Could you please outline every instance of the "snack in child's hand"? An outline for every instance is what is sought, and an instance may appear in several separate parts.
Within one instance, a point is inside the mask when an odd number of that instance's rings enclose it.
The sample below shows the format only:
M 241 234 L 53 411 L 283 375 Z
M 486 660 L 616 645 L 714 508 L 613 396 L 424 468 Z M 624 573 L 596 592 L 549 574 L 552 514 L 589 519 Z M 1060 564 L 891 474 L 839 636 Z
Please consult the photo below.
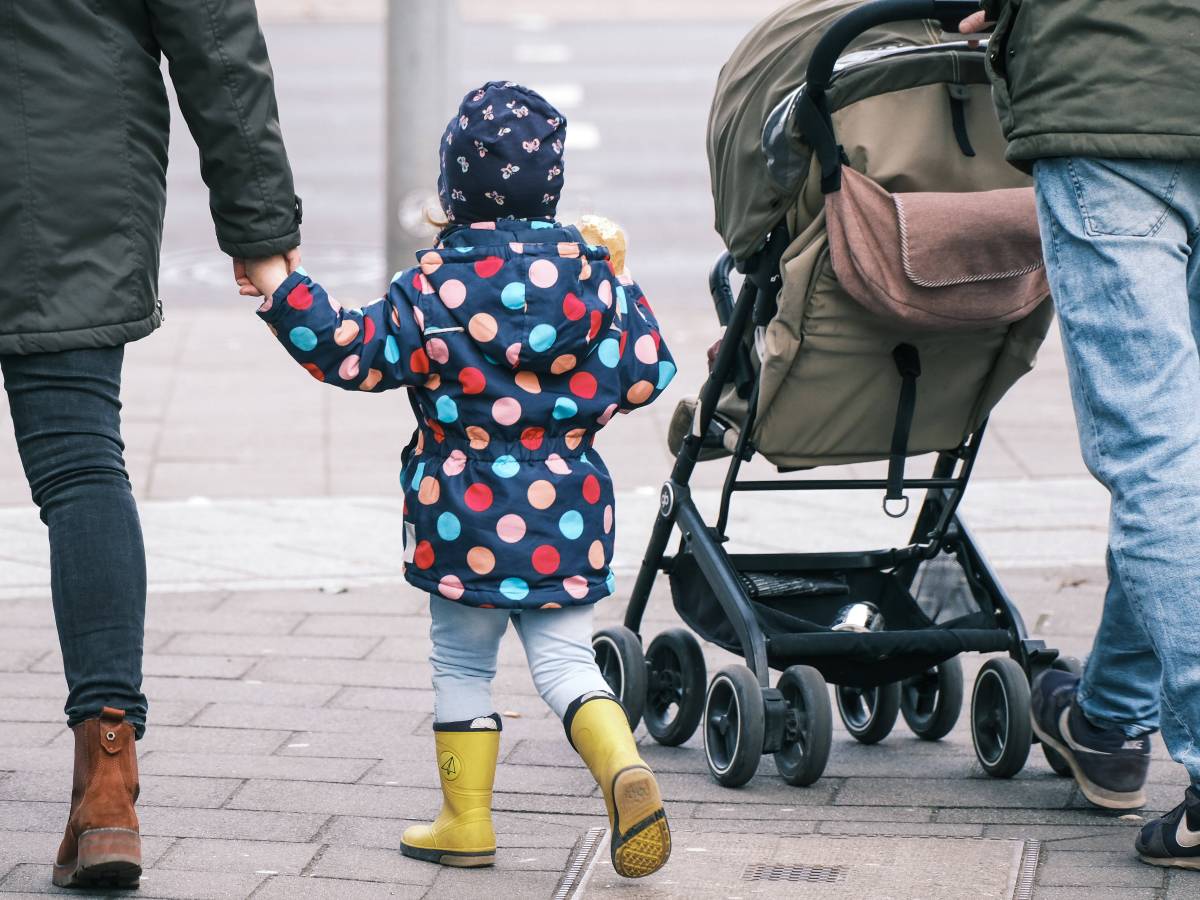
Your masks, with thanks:
M 580 218 L 578 227 L 583 237 L 589 244 L 606 246 L 609 250 L 611 263 L 617 275 L 624 274 L 627 249 L 627 242 L 623 230 L 615 223 L 604 217 L 596 215 L 585 215 Z

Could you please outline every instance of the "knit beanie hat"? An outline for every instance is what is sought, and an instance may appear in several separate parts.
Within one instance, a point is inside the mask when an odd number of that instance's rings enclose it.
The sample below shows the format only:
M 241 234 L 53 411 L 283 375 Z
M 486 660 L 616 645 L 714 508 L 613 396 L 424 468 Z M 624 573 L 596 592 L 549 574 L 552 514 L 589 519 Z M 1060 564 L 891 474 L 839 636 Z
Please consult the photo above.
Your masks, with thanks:
M 456 116 L 449 122 L 441 147 L 441 173 L 437 184 L 443 209 L 451 223 L 460 224 L 506 218 L 554 218 L 564 182 L 563 152 L 567 125 L 566 118 L 537 92 L 510 81 L 488 83 L 466 95 Z

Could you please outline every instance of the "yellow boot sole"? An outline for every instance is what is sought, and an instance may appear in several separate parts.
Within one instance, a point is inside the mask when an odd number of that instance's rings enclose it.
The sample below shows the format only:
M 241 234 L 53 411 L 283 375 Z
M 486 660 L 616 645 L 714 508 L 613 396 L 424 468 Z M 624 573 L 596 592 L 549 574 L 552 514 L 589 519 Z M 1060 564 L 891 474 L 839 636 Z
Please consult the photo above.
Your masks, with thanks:
M 616 872 L 623 877 L 632 878 L 644 877 L 658 871 L 668 861 L 671 851 L 671 836 L 658 786 L 652 773 L 643 766 L 632 766 L 617 773 L 613 780 L 612 795 L 616 815 L 610 848 L 611 860 Z
M 424 848 L 401 842 L 401 854 L 407 857 L 446 866 L 469 868 L 470 867 L 485 867 L 495 865 L 495 850 L 487 851 L 458 851 Z

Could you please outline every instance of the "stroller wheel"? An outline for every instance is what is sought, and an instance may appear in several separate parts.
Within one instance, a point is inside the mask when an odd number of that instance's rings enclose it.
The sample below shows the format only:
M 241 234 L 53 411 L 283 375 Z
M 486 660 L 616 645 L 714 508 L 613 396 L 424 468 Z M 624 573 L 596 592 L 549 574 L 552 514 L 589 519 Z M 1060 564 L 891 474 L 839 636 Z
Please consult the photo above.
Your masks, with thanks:
M 837 685 L 835 692 L 839 713 L 843 723 L 854 738 L 864 744 L 876 744 L 890 734 L 899 715 L 901 690 L 899 684 L 894 682 L 871 688 L 860 688 Z
M 690 632 L 677 628 L 659 634 L 650 644 L 645 654 L 647 678 L 646 699 L 643 716 L 647 729 L 657 742 L 668 746 L 677 746 L 684 743 L 694 734 L 703 713 L 706 681 L 706 668 L 700 645 Z
M 776 766 L 783 780 L 792 786 L 807 786 L 816 782 L 824 771 L 830 753 L 832 737 L 832 713 L 826 684 L 821 674 L 810 666 L 793 665 L 783 673 L 778 683 L 778 689 L 783 695 L 787 705 L 783 745 L 774 755 Z
M 592 640 L 592 647 L 599 667 L 610 688 L 625 709 L 631 730 L 635 730 L 641 718 L 646 692 L 646 668 L 639 637 L 628 628 L 620 625 L 603 629 L 595 633 Z
M 919 675 L 906 679 L 901 686 L 901 711 L 905 720 L 915 735 L 924 740 L 937 741 L 947 735 L 954 727 L 960 715 L 964 691 L 964 682 L 961 662 L 958 657 L 953 657 Z
M 761 688 L 755 675 L 745 665 L 730 665 L 716 674 L 709 685 L 703 710 L 705 756 L 711 773 L 718 783 L 730 787 L 738 787 L 747 783 L 755 774 L 764 744 L 765 726 L 765 709 Z
M 1058 775 L 1064 777 L 1072 777 L 1072 772 L 1069 765 L 1063 757 L 1043 741 L 1041 745 L 1045 757 L 1052 770 Z M 1052 665 L 1053 669 L 1070 673 L 1077 676 L 1082 675 L 1082 665 L 1079 659 L 1072 657 L 1063 657 L 1059 656 Z
M 1021 771 L 1028 757 L 1032 741 L 1030 688 L 1024 669 L 1009 657 L 994 657 L 986 662 L 976 678 L 971 705 L 971 731 L 976 754 L 984 770 L 993 777 L 1009 778 Z

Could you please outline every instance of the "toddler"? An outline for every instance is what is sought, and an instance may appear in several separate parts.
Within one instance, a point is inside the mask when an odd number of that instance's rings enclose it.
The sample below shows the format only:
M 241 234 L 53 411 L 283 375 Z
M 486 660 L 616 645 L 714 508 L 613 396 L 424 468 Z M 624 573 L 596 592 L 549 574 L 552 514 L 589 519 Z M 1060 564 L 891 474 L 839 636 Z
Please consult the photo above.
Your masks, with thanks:
M 436 757 L 445 802 L 433 824 L 408 828 L 401 839 L 404 855 L 445 865 L 478 866 L 493 864 L 496 849 L 490 807 L 501 725 L 490 695 L 500 641 L 511 620 L 524 645 L 534 683 L 602 789 L 611 825 L 611 855 L 616 872 L 635 878 L 658 870 L 670 855 L 670 836 L 658 786 L 637 750 L 623 709 L 610 692 L 591 651 L 592 605 L 613 591 L 614 498 L 610 475 L 592 445 L 595 435 L 614 415 L 649 404 L 669 383 L 676 370 L 641 288 L 611 265 L 607 247 L 589 245 L 577 230 L 553 220 L 564 180 L 565 118 L 539 94 L 511 82 L 492 82 L 468 94 L 442 139 L 439 193 L 448 224 L 434 249 L 419 254 L 419 266 L 396 275 L 385 298 L 360 310 L 343 308 L 301 270 L 288 275 L 280 260 L 250 263 L 248 277 L 267 298 L 258 311 L 291 355 L 318 380 L 349 390 L 376 392 L 408 387 L 418 426 L 403 463 L 406 580 L 430 594 Z

